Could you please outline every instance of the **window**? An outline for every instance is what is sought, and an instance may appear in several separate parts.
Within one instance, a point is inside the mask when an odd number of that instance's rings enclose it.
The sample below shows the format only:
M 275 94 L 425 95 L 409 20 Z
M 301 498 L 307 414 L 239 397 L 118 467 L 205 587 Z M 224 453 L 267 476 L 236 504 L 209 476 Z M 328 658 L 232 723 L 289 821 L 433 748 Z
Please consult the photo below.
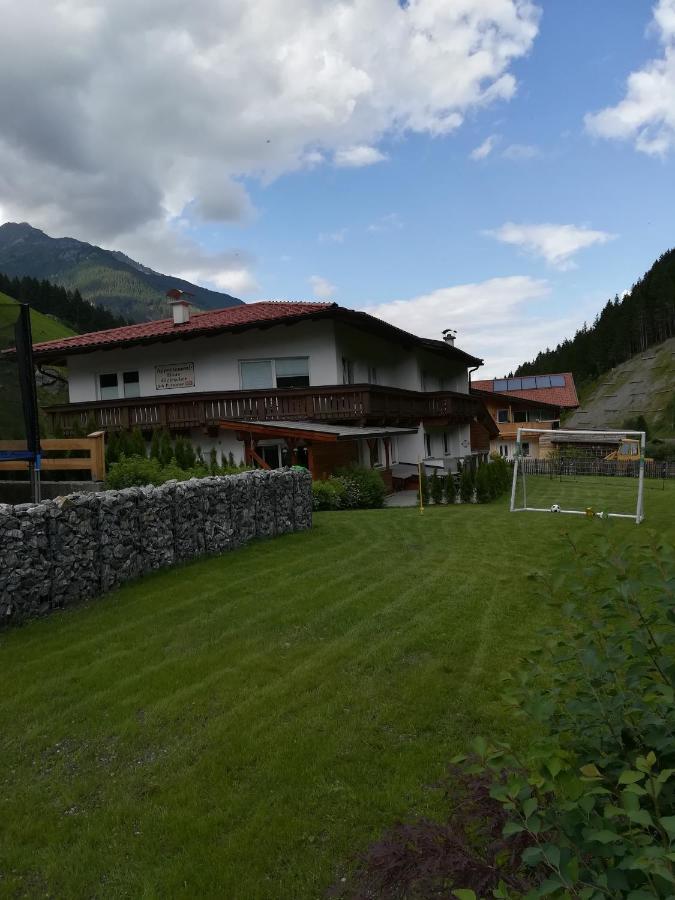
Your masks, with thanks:
M 354 382 L 353 361 L 350 359 L 342 357 L 342 364 L 343 384 L 353 384 Z
M 443 447 L 444 453 L 446 456 L 449 452 L 449 433 L 447 432 L 443 432 Z
M 497 419 L 498 423 L 507 423 L 509 420 L 509 413 L 508 409 L 499 409 L 497 415 Z
M 108 373 L 99 375 L 99 391 L 101 400 L 116 399 L 118 398 L 118 378 L 117 373 Z
M 298 357 L 296 358 L 284 358 L 261 360 L 240 360 L 240 378 L 242 390 L 250 390 L 278 388 L 296 388 L 310 386 L 308 357 Z
M 271 388 L 274 386 L 272 364 L 272 360 L 249 360 L 240 362 L 241 388 L 247 390 Z
M 140 397 L 140 390 L 139 375 L 138 371 L 123 372 L 123 379 L 124 397 L 129 398 Z
M 522 454 L 523 457 L 529 457 L 530 453 L 530 446 L 529 442 L 522 442 L 521 446 Z
M 513 417 L 513 421 L 516 423 L 523 423 L 527 422 L 527 412 L 524 410 L 515 410 Z
M 299 357 L 297 358 L 287 358 L 274 360 L 274 364 L 276 375 L 276 384 L 277 388 L 300 388 L 309 386 L 309 370 L 307 357 Z
M 431 437 L 429 433 L 425 433 L 424 437 L 425 449 L 425 455 L 428 459 L 432 456 L 431 447 Z

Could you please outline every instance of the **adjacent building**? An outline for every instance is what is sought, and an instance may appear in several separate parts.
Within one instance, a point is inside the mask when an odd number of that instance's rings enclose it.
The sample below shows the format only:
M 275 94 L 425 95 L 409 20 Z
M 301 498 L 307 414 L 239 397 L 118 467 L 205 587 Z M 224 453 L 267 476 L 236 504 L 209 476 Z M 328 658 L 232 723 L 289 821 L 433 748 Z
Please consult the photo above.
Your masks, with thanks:
M 472 426 L 472 447 L 475 452 L 487 449 L 508 459 L 514 457 L 518 428 L 527 427 L 551 431 L 559 428 L 561 414 L 566 410 L 576 408 L 579 404 L 572 373 L 558 373 L 554 374 L 473 381 L 471 391 L 472 395 L 484 402 L 498 430 L 498 435 L 490 435 L 479 421 Z M 545 436 L 528 435 L 521 448 L 523 455 L 535 458 L 547 455 L 552 444 Z
M 207 454 L 215 447 L 217 454 L 270 467 L 299 462 L 308 465 L 317 478 L 351 462 L 379 466 L 390 478 L 392 467 L 416 464 L 420 457 L 433 466 L 472 456 L 470 427 L 479 423 L 492 438 L 499 433 L 480 395 L 470 392 L 470 375 L 483 361 L 456 347 L 450 332 L 444 340 L 422 339 L 364 313 L 344 308 L 336 304 L 262 301 L 210 312 L 194 312 L 182 297 L 172 301 L 172 318 L 37 344 L 33 347 L 36 362 L 68 367 L 69 404 L 45 408 L 54 429 L 65 436 L 96 428 L 109 431 L 139 427 L 148 438 L 156 428 L 187 436 Z

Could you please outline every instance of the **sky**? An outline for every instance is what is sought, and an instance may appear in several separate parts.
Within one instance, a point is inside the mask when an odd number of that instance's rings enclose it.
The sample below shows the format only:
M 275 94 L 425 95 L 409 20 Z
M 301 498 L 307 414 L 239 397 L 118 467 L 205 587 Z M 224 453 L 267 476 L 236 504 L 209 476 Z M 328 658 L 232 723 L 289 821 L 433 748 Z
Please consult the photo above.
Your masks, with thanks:
M 67 235 L 124 252 L 145 264 L 245 299 L 324 299 L 369 312 L 424 337 L 440 337 L 444 328 L 457 329 L 457 345 L 486 360 L 480 377 L 501 376 L 594 319 L 607 299 L 628 290 L 661 253 L 675 245 L 675 0 L 292 0 L 0 0 L 0 221 L 27 221 L 56 237 Z

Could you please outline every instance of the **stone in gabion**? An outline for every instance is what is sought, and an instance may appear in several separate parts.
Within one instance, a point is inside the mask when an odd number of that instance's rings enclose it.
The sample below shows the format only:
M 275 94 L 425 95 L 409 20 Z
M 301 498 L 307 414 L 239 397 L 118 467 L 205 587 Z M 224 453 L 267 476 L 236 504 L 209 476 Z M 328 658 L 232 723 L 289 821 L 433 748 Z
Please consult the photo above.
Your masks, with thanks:
M 71 495 L 35 505 L 0 505 L 0 624 L 42 615 L 51 609 L 89 599 L 143 573 L 209 553 L 218 553 L 246 544 L 253 538 L 309 528 L 312 514 L 310 473 L 293 470 L 277 470 L 170 483 L 160 486 Z
M 51 607 L 62 607 L 72 602 L 97 596 L 100 592 L 101 575 L 100 571 L 101 559 L 99 549 L 99 506 L 97 493 L 76 493 L 51 501 L 48 507 L 48 537 L 51 553 Z
M 133 487 L 118 491 L 108 491 L 95 495 L 99 500 L 99 533 L 101 568 L 101 590 L 106 591 L 118 586 L 142 573 L 144 535 L 139 528 L 138 502 L 143 488 Z

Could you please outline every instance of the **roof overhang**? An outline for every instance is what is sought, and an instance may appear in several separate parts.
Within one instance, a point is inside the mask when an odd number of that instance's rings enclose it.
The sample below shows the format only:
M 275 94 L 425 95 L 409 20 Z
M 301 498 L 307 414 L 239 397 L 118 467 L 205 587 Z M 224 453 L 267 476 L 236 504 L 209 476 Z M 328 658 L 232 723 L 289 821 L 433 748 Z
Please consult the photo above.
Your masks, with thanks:
M 392 437 L 399 435 L 417 434 L 418 428 L 334 425 L 320 423 L 312 421 L 256 421 L 236 419 L 220 419 L 216 424 L 222 429 L 266 437 L 290 438 L 299 440 L 303 439 L 312 442 L 334 442 L 352 440 L 363 440 Z

